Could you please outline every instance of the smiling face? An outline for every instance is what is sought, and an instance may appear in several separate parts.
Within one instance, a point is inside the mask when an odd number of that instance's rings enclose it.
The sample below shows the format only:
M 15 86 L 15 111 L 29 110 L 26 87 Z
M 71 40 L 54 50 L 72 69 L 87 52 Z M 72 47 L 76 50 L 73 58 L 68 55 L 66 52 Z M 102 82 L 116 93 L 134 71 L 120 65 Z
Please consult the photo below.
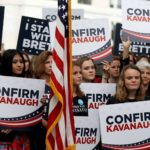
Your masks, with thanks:
M 12 71 L 13 75 L 18 76 L 22 74 L 24 67 L 24 65 L 22 57 L 18 54 L 17 54 L 13 57 L 12 64 Z
M 141 82 L 140 72 L 134 69 L 127 69 L 124 74 L 124 78 L 125 86 L 128 92 L 129 91 L 137 91 L 139 89 Z
M 82 67 L 81 69 L 84 82 L 92 82 L 93 79 L 94 81 L 96 74 L 96 70 L 93 62 L 91 61 L 93 60 L 87 60 L 83 62 Z

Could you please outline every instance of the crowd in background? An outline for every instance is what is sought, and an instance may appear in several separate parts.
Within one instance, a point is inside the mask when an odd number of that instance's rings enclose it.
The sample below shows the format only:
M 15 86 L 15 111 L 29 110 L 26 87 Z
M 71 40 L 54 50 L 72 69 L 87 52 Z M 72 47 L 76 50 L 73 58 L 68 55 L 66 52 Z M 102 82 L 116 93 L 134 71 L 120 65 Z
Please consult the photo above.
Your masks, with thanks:
M 82 83 L 98 83 L 96 84 L 105 83 L 115 83 L 117 88 L 116 89 L 116 93 L 107 104 L 112 104 L 128 102 L 134 102 L 142 100 L 150 100 L 150 59 L 146 55 L 136 56 L 128 50 L 131 44 L 131 42 L 128 38 L 128 40 L 122 42 L 124 50 L 123 51 L 122 56 L 113 56 L 111 62 L 104 60 L 101 62 L 103 65 L 101 72 L 101 76 L 97 76 L 97 68 L 95 62 L 89 57 L 82 57 L 75 61 L 73 61 L 72 71 L 73 81 L 73 105 L 77 105 L 77 101 L 79 98 L 83 100 L 83 102 L 87 103 L 86 97 L 83 90 L 82 92 L 79 85 Z M 45 80 L 45 95 L 42 96 L 41 102 L 43 105 L 43 117 L 42 121 L 39 125 L 39 128 L 35 130 L 24 132 L 20 131 L 15 131 L 12 129 L 0 129 L 0 150 L 5 150 L 3 149 L 12 150 L 12 149 L 19 150 L 46 150 L 45 142 L 48 114 L 50 87 L 50 76 L 52 68 L 52 52 L 48 51 L 43 51 L 37 56 L 30 56 L 26 53 L 14 49 L 10 49 L 4 51 L 1 56 L 0 67 L 0 74 L 6 76 L 29 78 L 41 79 Z

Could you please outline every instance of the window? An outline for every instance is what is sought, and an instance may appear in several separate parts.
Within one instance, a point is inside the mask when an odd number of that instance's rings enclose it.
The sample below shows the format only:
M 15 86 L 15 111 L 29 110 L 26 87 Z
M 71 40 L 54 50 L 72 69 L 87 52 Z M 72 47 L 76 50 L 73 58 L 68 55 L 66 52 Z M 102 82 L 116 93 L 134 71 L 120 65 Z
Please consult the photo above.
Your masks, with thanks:
M 113 8 L 114 6 L 114 0 L 110 0 L 110 5 L 109 3 L 110 8 Z
M 78 3 L 83 4 L 91 4 L 92 2 L 92 0 L 78 0 Z
M 120 8 L 121 10 L 121 0 L 118 0 L 117 3 L 117 8 Z
M 109 3 L 110 7 L 111 8 L 119 8 L 120 10 L 121 6 L 121 0 L 110 0 L 110 5 Z

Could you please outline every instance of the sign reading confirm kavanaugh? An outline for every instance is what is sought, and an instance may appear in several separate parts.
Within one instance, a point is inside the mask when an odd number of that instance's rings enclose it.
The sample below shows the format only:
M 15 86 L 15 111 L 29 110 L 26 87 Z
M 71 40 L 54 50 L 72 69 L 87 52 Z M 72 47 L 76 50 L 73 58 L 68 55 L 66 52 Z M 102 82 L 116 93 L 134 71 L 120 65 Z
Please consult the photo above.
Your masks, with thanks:
M 1 128 L 6 127 L 15 128 L 24 128 L 32 126 L 40 122 L 41 121 L 42 109 L 42 105 L 40 101 L 44 93 L 44 90 L 45 84 L 44 80 L 40 80 L 23 78 L 10 77 L 0 76 L 0 82 L 1 80 L 0 89 L 0 124 Z
M 103 148 L 116 149 L 144 149 L 150 149 L 150 113 L 149 109 L 150 105 L 150 101 L 142 101 L 144 102 L 139 102 L 129 103 L 104 106 L 99 110 L 100 118 L 100 120 L 102 143 Z

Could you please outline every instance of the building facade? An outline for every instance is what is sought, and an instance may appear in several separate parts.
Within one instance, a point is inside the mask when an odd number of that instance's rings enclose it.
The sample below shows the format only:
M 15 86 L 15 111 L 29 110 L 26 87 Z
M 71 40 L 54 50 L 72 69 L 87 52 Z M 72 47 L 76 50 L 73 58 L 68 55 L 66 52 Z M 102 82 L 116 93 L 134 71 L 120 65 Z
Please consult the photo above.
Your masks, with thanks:
M 3 37 L 2 41 L 4 44 L 5 49 L 12 48 L 16 48 L 21 18 L 21 16 L 27 16 L 31 17 L 42 18 L 42 8 L 57 8 L 57 0 L 23 0 L 25 1 L 19 0 L 1 0 L 0 2 L 0 6 L 5 6 L 5 13 L 4 22 L 3 33 Z M 77 9 L 83 9 L 84 11 L 84 18 L 92 18 L 90 19 L 99 18 L 108 18 L 112 29 L 114 27 L 113 26 L 116 22 L 120 22 L 121 20 L 121 5 L 120 0 L 72 0 L 72 8 Z

